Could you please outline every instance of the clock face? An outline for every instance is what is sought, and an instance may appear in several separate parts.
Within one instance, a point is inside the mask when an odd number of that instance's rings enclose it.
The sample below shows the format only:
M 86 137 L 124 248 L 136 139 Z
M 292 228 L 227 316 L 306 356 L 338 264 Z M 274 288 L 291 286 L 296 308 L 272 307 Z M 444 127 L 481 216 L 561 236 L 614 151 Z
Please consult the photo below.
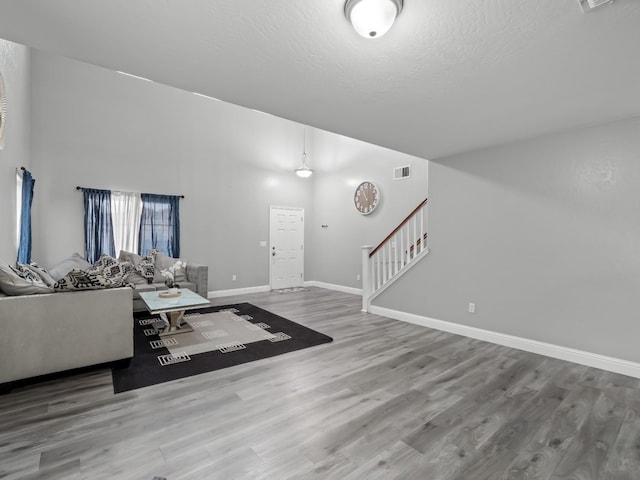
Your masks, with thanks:
M 365 181 L 356 188 L 354 196 L 354 204 L 356 209 L 360 214 L 367 215 L 373 212 L 379 202 L 380 194 L 376 186 L 372 182 Z

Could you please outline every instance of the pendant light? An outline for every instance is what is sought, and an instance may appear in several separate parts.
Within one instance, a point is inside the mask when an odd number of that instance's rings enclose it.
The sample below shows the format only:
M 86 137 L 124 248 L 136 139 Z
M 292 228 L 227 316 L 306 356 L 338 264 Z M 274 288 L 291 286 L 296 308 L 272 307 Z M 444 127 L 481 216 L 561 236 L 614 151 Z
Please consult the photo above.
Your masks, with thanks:
M 403 0 L 347 0 L 345 6 L 345 14 L 347 18 L 352 24 L 357 33 L 366 38 L 377 38 L 382 36 L 390 29 L 403 6 Z
M 311 176 L 314 171 L 308 167 L 306 161 L 306 129 L 303 128 L 303 145 L 302 162 L 302 166 L 294 171 L 298 176 L 302 178 L 307 178 Z

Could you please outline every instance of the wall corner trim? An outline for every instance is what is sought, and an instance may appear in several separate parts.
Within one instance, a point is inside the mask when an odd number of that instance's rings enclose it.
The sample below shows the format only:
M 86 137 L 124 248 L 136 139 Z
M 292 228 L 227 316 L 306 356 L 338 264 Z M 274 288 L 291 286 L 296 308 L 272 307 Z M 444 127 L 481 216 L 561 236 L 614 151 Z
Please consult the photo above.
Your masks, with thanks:
M 640 363 L 630 361 L 543 342 L 458 324 L 377 306 L 371 306 L 368 313 L 370 313 L 434 329 L 485 341 L 521 350 L 609 371 L 636 378 L 640 378 Z

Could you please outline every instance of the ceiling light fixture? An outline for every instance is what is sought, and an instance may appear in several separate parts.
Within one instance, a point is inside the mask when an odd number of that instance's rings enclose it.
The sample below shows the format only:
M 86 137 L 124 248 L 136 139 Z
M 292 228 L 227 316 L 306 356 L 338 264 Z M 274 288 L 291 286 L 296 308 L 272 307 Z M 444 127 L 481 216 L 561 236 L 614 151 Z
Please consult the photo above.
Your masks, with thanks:
M 366 38 L 375 38 L 383 36 L 392 26 L 397 16 L 401 11 L 403 7 L 403 0 L 347 0 L 345 4 L 345 14 L 347 18 L 352 24 L 357 33 Z
M 302 160 L 302 164 L 301 168 L 296 169 L 295 171 L 298 176 L 302 178 L 308 178 L 313 174 L 313 170 L 308 167 L 306 161 L 306 129 L 303 128 L 303 147 Z

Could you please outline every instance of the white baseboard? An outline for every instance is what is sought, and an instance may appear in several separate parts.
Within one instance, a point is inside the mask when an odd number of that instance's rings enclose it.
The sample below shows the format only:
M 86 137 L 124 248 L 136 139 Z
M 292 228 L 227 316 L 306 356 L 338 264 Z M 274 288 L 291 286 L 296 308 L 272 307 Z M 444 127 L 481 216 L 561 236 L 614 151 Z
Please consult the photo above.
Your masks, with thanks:
M 267 292 L 271 290 L 270 286 L 266 285 L 262 286 L 252 287 L 233 289 L 214 291 L 208 291 L 208 298 L 217 298 L 231 296 L 246 294 L 256 293 Z
M 452 333 L 497 344 L 576 363 L 609 371 L 640 379 L 640 363 L 633 362 L 552 344 L 458 324 L 377 306 L 370 306 L 369 311 L 371 313 L 422 326 Z
M 328 289 L 356 295 L 362 295 L 362 289 L 355 288 L 332 284 L 316 281 L 305 281 L 304 284 L 306 286 L 310 286 Z

